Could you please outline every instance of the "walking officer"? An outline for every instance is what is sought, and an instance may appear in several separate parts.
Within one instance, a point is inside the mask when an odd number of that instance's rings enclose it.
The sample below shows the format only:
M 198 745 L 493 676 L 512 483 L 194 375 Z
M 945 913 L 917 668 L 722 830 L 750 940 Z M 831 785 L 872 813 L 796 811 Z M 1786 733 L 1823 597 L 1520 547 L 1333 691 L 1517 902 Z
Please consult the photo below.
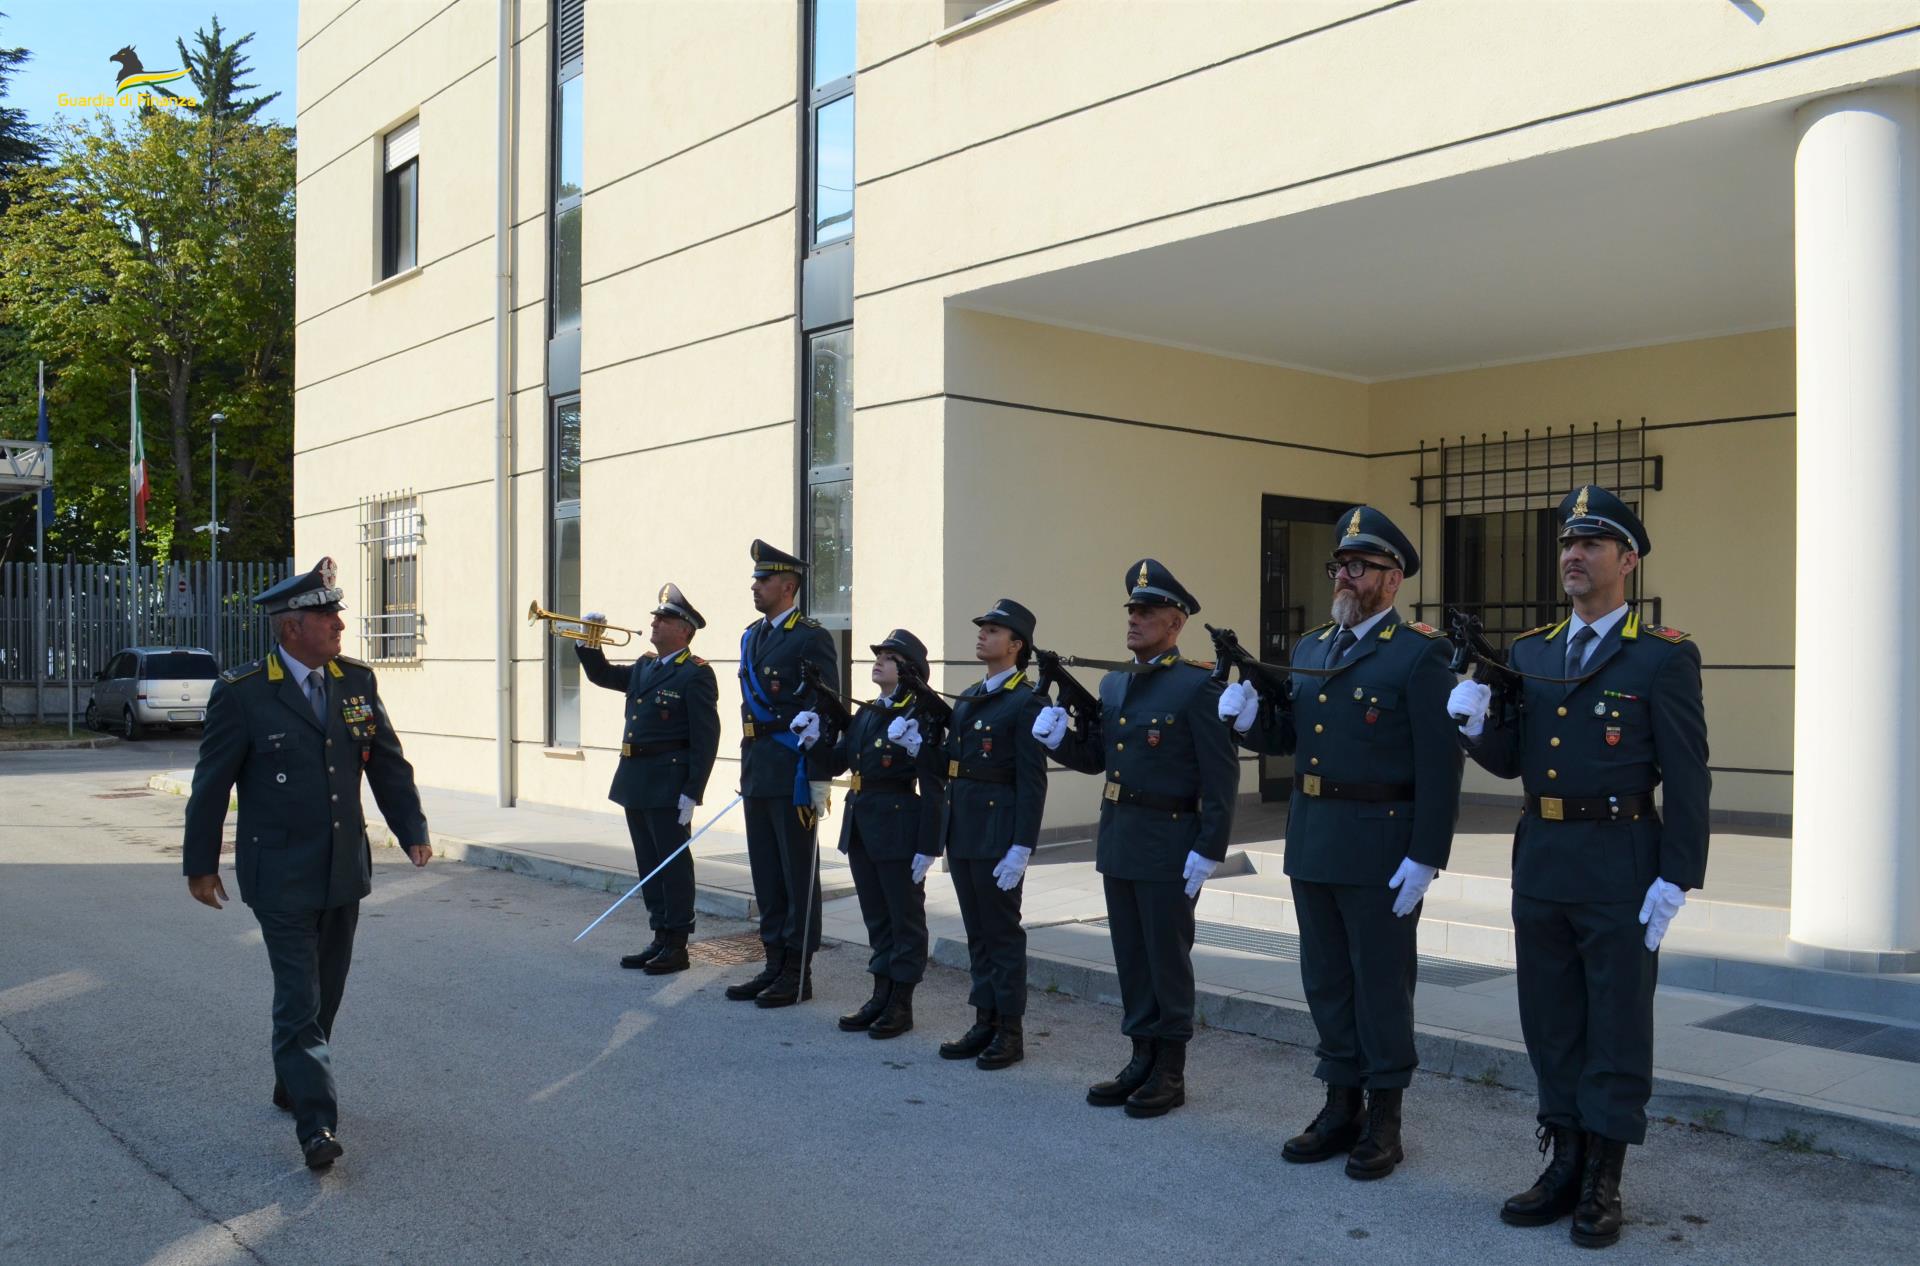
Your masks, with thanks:
M 370 894 L 371 854 L 362 810 L 361 781 L 363 774 L 389 827 L 415 866 L 425 866 L 433 853 L 410 766 L 380 700 L 372 668 L 340 654 L 342 595 L 331 558 L 262 592 L 253 599 L 272 623 L 277 644 L 262 660 L 224 671 L 212 690 L 185 818 L 183 865 L 190 896 L 218 910 L 227 895 L 218 873 L 222 831 L 231 794 L 239 794 L 234 866 L 240 894 L 259 924 L 273 975 L 273 1103 L 294 1115 L 297 1136 L 308 1168 L 326 1168 L 342 1155 L 330 1039 L 350 965 L 360 900 Z
M 1047 789 L 1046 756 L 1031 730 L 1042 705 L 1025 672 L 1033 653 L 1034 614 L 1020 603 L 1004 597 L 976 619 L 976 658 L 986 666 L 987 677 L 964 690 L 955 703 L 945 751 L 947 783 L 938 845 L 946 852 L 967 936 L 975 1022 L 958 1039 L 940 1044 L 939 1055 L 948 1060 L 973 1059 L 979 1069 L 1006 1069 L 1024 1056 L 1023 1023 L 1027 990 L 1026 936 L 1020 921 L 1024 874 L 1040 829 Z
M 583 672 L 594 685 L 624 693 L 626 714 L 619 762 L 608 798 L 624 808 L 640 877 L 647 876 L 688 839 L 693 811 L 701 803 L 717 752 L 719 729 L 716 676 L 707 661 L 691 654 L 690 640 L 706 621 L 671 582 L 661 588 L 652 616 L 649 638 L 655 650 L 629 665 L 610 665 L 601 649 L 577 641 L 576 650 Z M 619 960 L 621 966 L 661 975 L 688 969 L 687 941 L 695 927 L 693 861 L 686 851 L 641 890 L 653 935 L 648 946 Z M 604 623 L 604 615 L 589 612 L 586 621 Z
M 1705 881 L 1711 782 L 1699 652 L 1684 632 L 1643 624 L 1627 603 L 1629 579 L 1652 545 L 1633 508 L 1604 488 L 1588 485 L 1571 492 L 1559 505 L 1561 582 L 1573 606 L 1569 618 L 1519 636 L 1509 648 L 1509 667 L 1520 676 L 1517 706 L 1490 716 L 1491 691 L 1478 681 L 1462 681 L 1448 702 L 1474 760 L 1496 777 L 1520 777 L 1526 799 L 1514 842 L 1513 909 L 1519 1006 L 1523 1033 L 1537 1082 L 1540 1150 L 1553 1158 L 1534 1186 L 1504 1202 L 1500 1217 L 1513 1226 L 1546 1225 L 1572 1213 L 1571 1239 L 1584 1247 L 1615 1243 L 1623 1222 L 1619 1186 L 1627 1146 L 1644 1142 L 1652 1072 L 1653 1004 L 1660 942 L 1688 892 Z M 1653 788 L 1665 783 L 1658 807 Z
M 847 855 L 871 950 L 868 967 L 874 983 L 872 995 L 860 1008 L 839 1018 L 839 1028 L 879 1039 L 896 1038 L 913 1028 L 912 995 L 924 972 L 929 951 L 923 879 L 940 851 L 939 828 L 944 772 L 939 736 L 923 733 L 914 692 L 901 684 L 903 667 L 922 685 L 929 680 L 926 646 L 912 632 L 898 628 L 870 648 L 875 656 L 871 677 L 882 692 L 876 701 L 858 708 L 832 748 L 830 774 L 851 771 L 851 787 L 841 825 L 839 850 Z M 805 748 L 820 740 L 820 717 L 804 711 L 792 723 Z
M 757 539 L 751 545 L 753 603 L 762 616 L 743 631 L 740 658 L 743 724 L 741 784 L 750 867 L 767 963 L 760 973 L 725 990 L 731 1000 L 754 1000 L 759 1007 L 783 1007 L 811 998 L 810 959 L 821 943 L 821 905 L 816 838 L 817 818 L 828 809 L 830 746 L 804 753 L 790 727 L 811 689 L 802 679 L 803 663 L 829 689 L 838 689 L 837 653 L 831 634 L 799 610 L 798 595 L 806 563 Z
M 1185 1053 L 1193 1031 L 1195 988 L 1191 958 L 1195 908 L 1201 886 L 1225 857 L 1238 783 L 1238 759 L 1216 713 L 1221 690 L 1208 666 L 1180 658 L 1176 643 L 1187 620 L 1201 605 L 1163 565 L 1149 557 L 1127 569 L 1126 644 L 1135 659 L 1128 669 L 1109 672 L 1099 686 L 1100 717 L 1083 733 L 1070 733 L 1065 708 L 1048 706 L 1035 721 L 1035 734 L 1063 765 L 1087 773 L 1105 772 L 1097 840 L 1096 868 L 1103 878 L 1114 956 L 1124 1005 L 1123 1032 L 1132 1040 L 1132 1058 L 1119 1074 L 1088 1089 L 1087 1101 L 1097 1106 L 1120 1106 L 1133 1117 L 1158 1117 L 1185 1103 Z
M 1227 688 L 1219 709 L 1249 750 L 1295 756 L 1295 776 L 1286 835 L 1285 861 L 1300 930 L 1302 980 L 1319 1039 L 1315 1075 L 1327 1084 L 1325 1105 L 1307 1129 L 1284 1144 L 1283 1159 L 1304 1164 L 1346 1154 L 1346 1174 L 1359 1181 L 1386 1177 L 1402 1159 L 1402 1100 L 1417 1063 L 1413 1008 L 1417 969 L 1417 926 L 1424 892 L 1448 859 L 1457 814 L 1462 760 L 1449 722 L 1436 716 L 1455 680 L 1448 670 L 1449 646 L 1438 629 L 1404 621 L 1393 603 L 1403 581 L 1419 573 L 1420 559 L 1409 539 L 1380 510 L 1359 505 L 1335 521 L 1341 538 L 1326 569 L 1335 586 L 1330 622 L 1304 634 L 1294 647 L 1287 699 L 1264 700 L 1244 681 Z

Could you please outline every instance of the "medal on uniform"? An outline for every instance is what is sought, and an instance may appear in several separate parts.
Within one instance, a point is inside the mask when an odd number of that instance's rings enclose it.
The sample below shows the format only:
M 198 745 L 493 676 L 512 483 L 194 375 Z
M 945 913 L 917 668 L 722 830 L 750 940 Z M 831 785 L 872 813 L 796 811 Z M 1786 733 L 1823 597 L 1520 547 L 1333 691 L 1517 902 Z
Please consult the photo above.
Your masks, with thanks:
M 1364 695 L 1364 690 L 1360 687 L 1355 687 L 1352 696 L 1355 701 L 1361 700 Z
M 1365 724 L 1372 725 L 1377 722 L 1379 715 L 1379 710 L 1375 707 L 1370 706 L 1364 714 L 1363 719 Z
M 1616 746 L 1620 743 L 1622 735 L 1622 726 L 1606 726 L 1605 731 L 1605 743 L 1611 747 Z
M 1159 745 L 1161 736 L 1161 731 L 1157 729 L 1149 729 L 1147 735 L 1147 742 L 1149 747 L 1155 748 Z
M 991 737 L 982 738 L 981 749 L 982 755 L 990 755 L 992 750 L 993 741 Z
M 1598 717 L 1606 715 L 1607 706 L 1604 700 L 1595 703 L 1593 710 L 1593 714 Z
M 882 755 L 880 762 L 883 768 L 890 768 L 893 761 L 893 757 L 891 753 L 887 753 Z
M 770 676 L 769 681 L 769 692 L 775 695 L 779 694 L 781 689 L 781 684 L 778 679 Z
M 980 720 L 976 720 L 973 724 L 974 730 L 979 730 L 983 728 L 983 722 Z

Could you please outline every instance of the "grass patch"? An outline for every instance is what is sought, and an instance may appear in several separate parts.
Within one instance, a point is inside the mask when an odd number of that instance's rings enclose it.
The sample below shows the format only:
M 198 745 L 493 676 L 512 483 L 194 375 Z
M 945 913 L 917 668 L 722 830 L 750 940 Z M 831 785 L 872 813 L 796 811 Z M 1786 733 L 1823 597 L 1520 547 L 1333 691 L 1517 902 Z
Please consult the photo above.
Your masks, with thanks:
M 1724 1132 L 1726 1120 L 1725 1110 L 1717 1107 L 1706 1109 L 1699 1115 L 1698 1122 L 1699 1126 L 1705 1129 L 1718 1132 Z
M 92 739 L 100 736 L 76 721 L 71 736 L 65 723 L 12 725 L 0 727 L 0 742 L 19 741 L 56 741 Z
M 1792 1129 L 1786 1129 L 1775 1144 L 1786 1151 L 1798 1153 L 1809 1153 L 1815 1150 L 1815 1135 Z
M 1478 1075 L 1470 1079 L 1473 1083 L 1490 1088 L 1500 1086 L 1498 1070 L 1493 1066 L 1489 1065 Z

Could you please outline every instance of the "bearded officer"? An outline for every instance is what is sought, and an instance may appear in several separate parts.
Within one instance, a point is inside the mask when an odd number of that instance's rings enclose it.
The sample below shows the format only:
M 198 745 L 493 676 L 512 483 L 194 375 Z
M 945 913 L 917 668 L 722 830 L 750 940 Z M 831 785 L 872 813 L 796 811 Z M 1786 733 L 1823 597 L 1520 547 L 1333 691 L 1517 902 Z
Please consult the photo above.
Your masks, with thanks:
M 831 634 L 799 610 L 798 595 L 806 563 L 757 539 L 751 545 L 753 603 L 762 616 L 743 631 L 740 660 L 743 724 L 741 785 L 750 867 L 767 962 L 761 973 L 727 988 L 725 996 L 767 1008 L 787 1006 L 812 997 L 808 965 L 821 940 L 821 910 L 816 839 L 817 819 L 828 807 L 831 743 L 819 744 L 804 753 L 790 727 L 798 713 L 807 709 L 811 688 L 803 679 L 803 663 L 829 689 L 838 690 L 837 652 Z
M 1682 631 L 1643 624 L 1626 599 L 1631 576 L 1652 544 L 1633 509 L 1606 488 L 1583 485 L 1560 502 L 1561 577 L 1573 610 L 1566 620 L 1522 634 L 1509 649 L 1509 667 L 1523 675 L 1518 705 L 1508 715 L 1488 716 L 1491 690 L 1475 680 L 1459 683 L 1448 703 L 1474 760 L 1495 776 L 1521 778 L 1526 802 L 1514 842 L 1513 911 L 1520 1018 L 1537 1083 L 1541 1149 L 1553 1158 L 1532 1187 L 1504 1202 L 1500 1217 L 1513 1226 L 1544 1226 L 1572 1213 L 1571 1237 L 1578 1246 L 1601 1247 L 1617 1242 L 1623 1219 L 1619 1187 L 1627 1145 L 1644 1142 L 1652 1073 L 1653 1005 L 1660 942 L 1689 890 L 1705 882 L 1711 781 L 1699 651 Z M 1652 791 L 1665 783 L 1658 807 Z
M 1283 1159 L 1306 1164 L 1345 1155 L 1347 1176 L 1361 1181 L 1386 1177 L 1402 1159 L 1402 1101 L 1417 1062 L 1414 1028 L 1418 920 L 1425 891 L 1448 860 L 1459 799 L 1461 761 L 1451 724 L 1437 714 L 1453 685 L 1447 641 L 1430 625 L 1405 622 L 1393 603 L 1403 581 L 1419 573 L 1420 559 L 1409 539 L 1380 510 L 1359 505 L 1335 520 L 1341 538 L 1326 569 L 1335 586 L 1330 622 L 1304 634 L 1295 645 L 1287 698 L 1266 701 L 1245 681 L 1228 687 L 1219 706 L 1243 746 L 1261 753 L 1295 756 L 1295 772 L 1284 857 L 1301 934 L 1301 977 L 1318 1036 L 1316 1076 L 1326 1083 L 1326 1104 L 1306 1130 L 1284 1143 Z
M 706 621 L 671 582 L 663 587 L 651 615 L 650 640 L 655 650 L 629 665 L 611 665 L 601 650 L 577 641 L 576 652 L 584 673 L 593 684 L 625 694 L 626 716 L 620 758 L 608 796 L 625 811 L 640 877 L 648 876 L 688 840 L 693 811 L 702 801 L 717 752 L 719 729 L 716 676 L 707 661 L 691 654 L 690 640 Z M 689 852 L 682 852 L 641 890 L 653 935 L 648 946 L 619 960 L 621 966 L 660 976 L 688 969 L 687 941 L 695 928 L 693 860 Z M 605 623 L 605 615 L 588 613 L 588 623 Z
M 184 823 L 183 867 L 191 897 L 219 910 L 227 895 L 218 873 L 221 837 L 230 796 L 238 791 L 235 869 L 240 895 L 259 923 L 274 978 L 273 1020 L 274 1102 L 294 1115 L 296 1134 L 308 1168 L 326 1168 L 342 1155 L 330 1038 L 348 974 L 360 900 L 370 893 L 371 855 L 362 810 L 363 774 L 391 831 L 417 867 L 433 855 L 412 772 L 381 702 L 371 667 L 340 654 L 342 595 L 331 558 L 313 568 L 271 587 L 252 599 L 271 620 L 277 643 L 264 659 L 223 672 L 212 690 Z
M 1036 719 L 1034 734 L 1064 766 L 1088 773 L 1106 771 L 1095 861 L 1103 879 L 1111 936 L 1124 1007 L 1123 1032 L 1132 1040 L 1132 1058 L 1119 1074 L 1088 1089 L 1089 1104 L 1124 1107 L 1130 1117 L 1157 1117 L 1185 1103 L 1185 1052 L 1193 1031 L 1195 985 L 1191 957 L 1198 893 L 1226 853 L 1238 783 L 1238 758 L 1216 714 L 1221 691 L 1208 666 L 1180 658 L 1176 644 L 1186 621 L 1201 605 L 1161 563 L 1148 557 L 1127 570 L 1126 643 L 1140 672 L 1110 671 L 1100 684 L 1100 718 L 1083 734 L 1070 734 L 1066 709 L 1051 705 Z

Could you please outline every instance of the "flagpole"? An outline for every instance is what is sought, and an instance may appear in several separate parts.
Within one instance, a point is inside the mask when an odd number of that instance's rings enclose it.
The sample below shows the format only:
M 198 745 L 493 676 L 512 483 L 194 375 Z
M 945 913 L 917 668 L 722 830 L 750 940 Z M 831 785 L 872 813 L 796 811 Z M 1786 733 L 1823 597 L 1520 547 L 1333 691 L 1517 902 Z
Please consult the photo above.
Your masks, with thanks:
M 132 483 L 136 460 L 135 454 L 138 436 L 137 370 L 130 366 L 129 498 L 129 612 L 130 644 L 138 644 L 138 590 L 136 504 L 137 492 Z

